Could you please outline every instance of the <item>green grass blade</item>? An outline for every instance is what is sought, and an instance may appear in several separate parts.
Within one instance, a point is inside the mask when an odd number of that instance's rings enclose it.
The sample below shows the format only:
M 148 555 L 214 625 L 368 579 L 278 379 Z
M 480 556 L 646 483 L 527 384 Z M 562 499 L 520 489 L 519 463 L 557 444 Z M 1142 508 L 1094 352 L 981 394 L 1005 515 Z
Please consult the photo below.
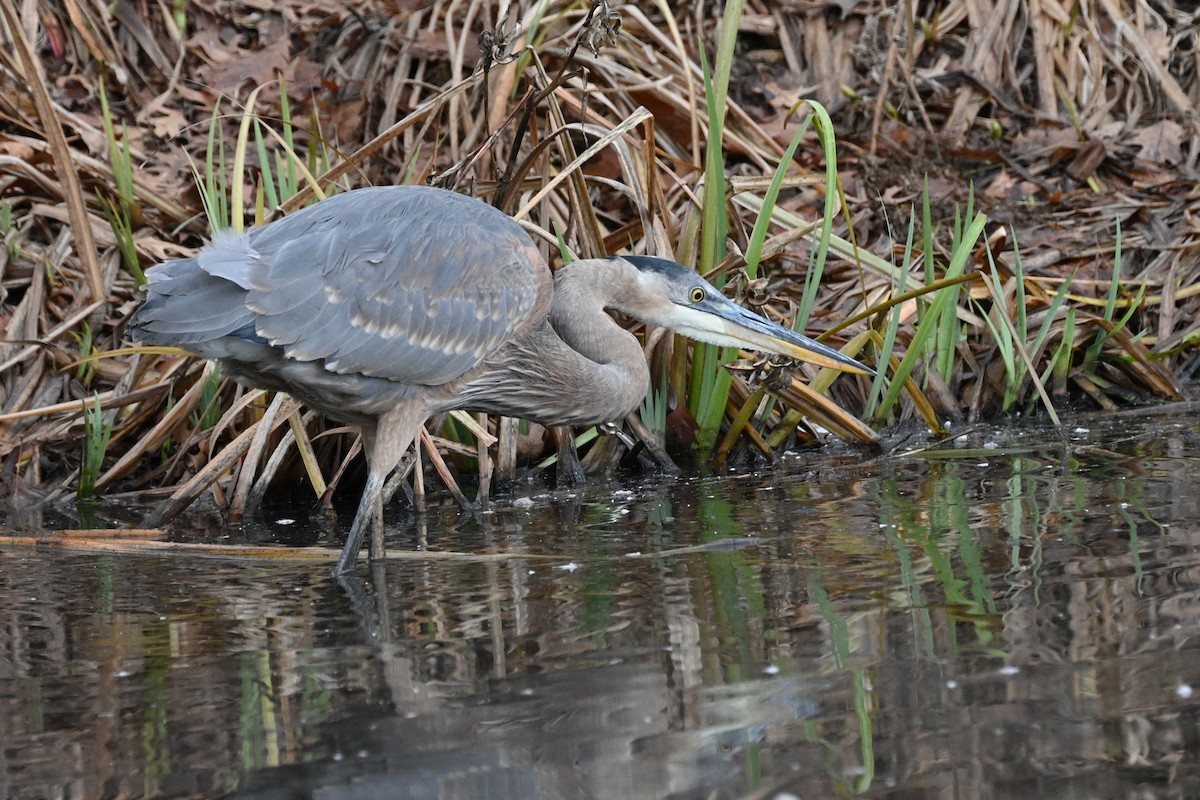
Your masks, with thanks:
M 259 184 L 263 193 L 266 208 L 272 210 L 280 206 L 280 199 L 276 189 L 275 180 L 270 164 L 270 159 L 262 133 L 262 122 L 255 116 L 254 121 L 254 134 L 255 144 L 260 166 L 260 177 Z
M 886 374 L 886 365 L 895 347 L 902 311 L 902 304 L 896 304 L 890 310 L 878 361 L 879 367 L 873 380 L 864 409 L 864 416 L 869 419 L 874 418 L 882 397 L 887 379 Z M 898 284 L 893 293 L 893 297 L 905 294 L 912 259 L 915 228 L 915 215 L 911 213 L 902 266 L 898 278 Z
M 701 232 L 700 270 L 708 272 L 725 257 L 727 228 L 726 187 L 723 137 L 729 79 L 733 61 L 738 25 L 744 5 L 743 0 L 734 0 L 726 5 L 722 20 L 715 69 L 710 71 L 702 50 L 709 127 L 703 193 L 703 216 Z M 736 351 L 703 344 L 694 346 L 689 405 L 698 424 L 697 449 L 702 458 L 707 458 L 714 449 L 724 417 L 727 397 L 732 378 L 722 367 L 736 356 Z
M 921 359 L 941 317 L 948 312 L 947 308 L 952 300 L 956 301 L 958 293 L 956 285 L 953 291 L 939 291 L 930 305 L 928 316 L 920 321 L 907 350 L 896 371 L 881 404 L 879 414 L 885 418 L 897 402 L 905 382 Z M 951 263 L 947 269 L 945 278 L 952 279 L 963 273 L 974 245 L 982 235 L 987 219 L 981 212 L 972 221 L 954 252 Z
M 1066 299 L 1077 270 L 1072 272 L 1068 279 L 1062 283 L 1047 309 L 1046 315 L 1031 348 L 1032 353 L 1039 353 L 1052 328 L 1052 324 L 1057 315 L 1058 310 Z M 1043 382 L 1047 379 L 1043 376 Z
M 750 280 L 757 277 L 762 249 L 766 239 L 775 206 L 784 180 L 798 148 L 811 123 L 812 117 L 806 117 L 795 134 L 781 159 L 770 184 L 763 198 L 761 209 L 756 218 L 755 224 L 749 240 L 745 254 L 746 265 L 745 270 Z
M 296 153 L 295 144 L 294 129 L 288 96 L 285 76 L 281 72 L 279 76 L 280 94 L 280 105 L 282 125 L 282 134 L 288 153 Z M 281 199 L 286 200 L 295 195 L 298 187 L 298 177 L 295 163 L 289 158 L 280 156 L 277 151 L 278 163 L 278 171 Z
M 101 473 L 103 462 L 112 433 L 112 421 L 105 421 L 98 394 L 94 396 L 91 406 L 84 401 L 83 411 L 85 430 L 79 481 L 77 487 L 77 497 L 82 500 L 90 499 L 94 494 L 96 481 Z
M 833 125 L 826 109 L 818 103 L 810 100 L 809 105 L 813 110 L 816 121 L 816 128 L 821 142 L 826 164 L 826 196 L 821 227 L 816 250 L 805 276 L 805 284 L 794 323 L 795 330 L 802 331 L 806 328 L 816 301 L 831 240 L 835 198 L 840 196 Z

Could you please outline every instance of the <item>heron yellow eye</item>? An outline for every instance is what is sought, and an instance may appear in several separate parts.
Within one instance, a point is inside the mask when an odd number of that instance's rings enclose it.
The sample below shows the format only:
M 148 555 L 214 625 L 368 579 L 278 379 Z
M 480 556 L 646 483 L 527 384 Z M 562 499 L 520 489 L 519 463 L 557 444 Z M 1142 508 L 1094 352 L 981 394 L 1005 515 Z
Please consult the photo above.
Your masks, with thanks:
M 701 287 L 695 287 L 690 292 L 690 300 L 694 303 L 700 303 L 706 298 L 706 291 Z

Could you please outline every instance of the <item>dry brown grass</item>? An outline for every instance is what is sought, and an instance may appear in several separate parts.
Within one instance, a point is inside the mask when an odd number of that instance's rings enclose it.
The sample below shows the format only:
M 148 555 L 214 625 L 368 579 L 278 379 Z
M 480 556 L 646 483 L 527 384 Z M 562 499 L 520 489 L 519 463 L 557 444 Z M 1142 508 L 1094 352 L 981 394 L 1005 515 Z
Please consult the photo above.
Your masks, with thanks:
M 609 43 L 603 25 L 583 30 L 590 2 L 514 3 L 505 21 L 496 3 L 387 0 L 371 2 L 189 3 L 181 21 L 166 0 L 110 4 L 99 0 L 5 3 L 0 49 L 0 193 L 11 217 L 0 253 L 0 474 L 11 498 L 72 493 L 83 432 L 81 402 L 98 394 L 115 428 L 99 484 L 105 492 L 175 492 L 178 502 L 205 490 L 234 510 L 252 505 L 272 481 L 288 484 L 306 470 L 326 496 L 352 463 L 354 439 L 312 417 L 225 383 L 206 393 L 207 364 L 146 352 L 78 364 L 88 338 L 93 351 L 117 351 L 138 295 L 135 277 L 124 267 L 103 203 L 117 196 L 97 94 L 103 83 L 136 165 L 131 215 L 141 268 L 200 246 L 206 227 L 186 155 L 202 164 L 210 117 L 219 100 L 226 140 L 233 143 L 249 92 L 260 86 L 253 111 L 278 128 L 285 85 L 303 151 L 332 153 L 323 185 L 434 181 L 481 196 L 543 231 L 547 256 L 556 255 L 555 231 L 580 255 L 635 249 L 696 263 L 706 127 L 699 48 L 714 44 L 720 14 L 707 2 L 673 13 L 663 0 L 617 7 L 622 31 Z M 1054 309 L 1045 340 L 1024 355 L 1043 371 L 1064 340 L 1075 359 L 1046 386 L 1056 402 L 1118 403 L 1177 395 L 1194 372 L 1200 263 L 1195 216 L 1197 19 L 1179 3 L 1126 0 L 956 0 L 945 2 L 818 6 L 796 2 L 751 2 L 743 19 L 724 144 L 729 164 L 729 232 L 736 251 L 745 249 L 760 197 L 796 126 L 789 113 L 804 96 L 826 103 L 837 127 L 844 202 L 824 196 L 819 148 L 811 135 L 797 155 L 771 232 L 775 246 L 767 276 L 743 288 L 748 299 L 779 319 L 792 317 L 811 249 L 805 230 L 827 201 L 840 203 L 835 233 L 858 244 L 861 254 L 831 257 L 813 324 L 819 330 L 883 304 L 893 295 L 906 229 L 927 177 L 935 231 L 910 266 L 909 290 L 940 276 L 951 249 L 948 230 L 971 185 L 990 220 L 988 246 L 1000 266 L 1002 297 L 974 280 L 959 306 L 960 333 L 950 374 L 919 369 L 909 398 L 878 424 L 892 424 L 910 416 L 978 418 L 1002 406 L 1004 368 L 986 320 L 1016 319 L 1013 239 L 1020 244 L 1030 332 Z M 1146 287 L 1127 326 L 1107 339 L 1096 360 L 1083 358 L 1099 332 L 1115 328 L 1103 312 L 1113 273 L 1116 220 L 1121 220 L 1123 259 L 1115 316 Z M 808 438 L 810 434 L 749 429 L 732 454 Z M 523 55 L 480 69 L 480 33 Z M 860 410 L 869 386 L 844 379 L 831 392 L 841 407 Z M 902 356 L 912 339 L 920 305 L 907 301 L 893 351 Z M 624 450 L 611 436 L 587 454 L 592 468 L 611 466 Z M 680 364 L 687 352 L 667 339 L 651 339 L 653 359 Z M 247 216 L 255 215 L 254 148 L 244 177 Z M 1037 408 L 1038 386 L 1026 378 L 1016 407 Z M 516 439 L 506 436 L 498 468 L 512 474 Z M 730 420 L 754 389 L 737 377 Z M 856 321 L 844 337 L 886 324 L 879 314 Z M 663 449 L 635 422 L 632 430 L 661 461 Z M 1063 280 L 1071 281 L 1069 300 L 1055 308 L 1051 300 Z M 217 425 L 201 426 L 205 400 L 215 402 Z M 568 168 L 598 140 L 604 145 L 579 168 Z M 450 459 L 475 451 L 442 440 Z M 733 276 L 742 265 L 735 254 L 721 268 Z M 686 418 L 667 426 L 686 440 Z M 989 270 L 982 246 L 971 266 Z

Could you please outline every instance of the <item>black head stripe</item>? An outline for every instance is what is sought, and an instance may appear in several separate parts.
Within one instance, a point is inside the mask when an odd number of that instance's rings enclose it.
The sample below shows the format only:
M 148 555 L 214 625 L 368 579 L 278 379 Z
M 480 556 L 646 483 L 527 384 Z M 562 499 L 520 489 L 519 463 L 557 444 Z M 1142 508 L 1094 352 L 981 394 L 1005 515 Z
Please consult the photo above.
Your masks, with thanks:
M 695 276 L 695 273 L 672 260 L 649 256 L 615 256 L 612 258 L 620 258 L 633 265 L 638 269 L 644 272 L 654 272 L 669 277 L 677 277 L 690 274 Z

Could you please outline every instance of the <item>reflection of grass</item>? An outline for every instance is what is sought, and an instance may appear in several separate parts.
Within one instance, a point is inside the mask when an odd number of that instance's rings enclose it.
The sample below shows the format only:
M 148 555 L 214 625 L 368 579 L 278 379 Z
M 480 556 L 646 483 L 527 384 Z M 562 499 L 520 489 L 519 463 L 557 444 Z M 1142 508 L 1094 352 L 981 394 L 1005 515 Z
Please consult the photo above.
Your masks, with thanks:
M 242 766 L 245 771 L 277 766 L 281 763 L 279 737 L 280 727 L 274 694 L 274 684 L 269 651 L 261 650 L 243 654 L 240 665 L 241 687 L 241 706 L 240 725 Z
M 913 560 L 912 550 L 905 541 L 898 536 L 896 524 L 884 523 L 881 530 L 897 560 L 900 570 L 900 575 L 906 601 L 913 619 L 918 638 L 924 646 L 924 653 L 930 657 L 936 657 L 936 643 L 933 631 L 933 624 L 930 610 L 922 600 L 922 588 Z M 895 520 L 901 508 L 882 502 L 880 512 L 880 519 Z M 904 513 L 911 517 L 912 505 L 903 506 Z M 913 522 L 910 517 L 908 524 Z
M 743 551 L 705 552 L 705 561 L 712 594 L 714 637 L 736 653 L 736 658 L 720 661 L 721 675 L 708 678 L 710 682 L 728 684 L 749 680 L 757 661 L 755 649 L 764 646 L 762 632 L 770 629 L 772 624 L 761 579 Z M 825 740 L 813 724 L 806 722 L 804 728 L 810 739 L 823 745 L 828 757 L 828 773 L 842 793 L 864 792 L 874 780 L 874 712 L 865 669 L 848 667 L 852 660 L 850 627 L 845 616 L 837 611 L 825 585 L 821 567 L 814 562 L 806 562 L 809 576 L 808 594 L 826 621 L 836 666 L 839 670 L 849 669 L 853 682 L 855 716 L 859 723 L 860 760 L 855 770 L 846 770 L 841 746 Z M 743 523 L 735 517 L 733 505 L 723 498 L 704 496 L 697 506 L 697 516 L 702 525 L 701 538 L 706 543 L 735 539 L 746 533 Z M 744 756 L 748 786 L 756 789 L 761 783 L 761 748 L 752 745 L 746 748 Z M 849 771 L 857 775 L 853 786 L 845 785 Z
M 859 724 L 859 769 L 849 770 L 843 762 L 843 749 L 822 737 L 815 726 L 805 726 L 810 739 L 823 745 L 827 755 L 826 768 L 828 774 L 841 793 L 861 793 L 870 787 L 874 776 L 874 728 L 875 716 L 867 681 L 867 670 L 861 667 L 851 667 L 850 628 L 846 617 L 837 611 L 828 593 L 821 570 L 814 564 L 810 564 L 808 589 L 828 627 L 830 644 L 837 669 L 848 671 L 852 678 L 855 714 Z M 859 774 L 853 788 L 845 785 L 849 774 Z
M 240 739 L 241 749 L 241 761 L 243 770 L 249 772 L 260 766 L 259 754 L 264 750 L 262 741 L 264 734 L 258 712 L 260 687 L 257 678 L 257 672 L 254 661 L 256 653 L 244 653 L 240 665 L 241 689 Z
M 581 592 L 582 605 L 581 622 L 583 631 L 591 633 L 593 645 L 598 649 L 607 648 L 607 633 L 614 625 L 615 591 L 620 582 L 614 574 L 613 560 L 605 560 L 590 565 L 584 573 L 584 586 Z
M 982 586 L 960 577 L 956 572 L 951 554 L 956 550 L 969 576 L 984 575 L 981 560 L 982 552 L 975 540 L 976 533 L 970 526 L 968 518 L 969 503 L 965 495 L 966 483 L 959 474 L 958 465 L 948 465 L 935 486 L 935 494 L 929 501 L 927 526 L 913 531 L 934 569 L 934 575 L 943 590 L 946 603 L 950 608 L 970 621 L 980 644 L 986 646 L 996 638 L 991 627 L 994 621 L 995 605 L 985 578 Z M 957 532 L 957 537 L 951 541 L 946 536 Z M 952 638 L 956 629 L 951 626 Z
M 1155 528 L 1159 534 L 1167 534 L 1167 528 L 1153 517 L 1146 505 L 1144 494 L 1144 485 L 1137 481 L 1118 480 L 1112 483 L 1117 502 L 1115 505 L 1117 513 L 1126 524 L 1128 532 L 1130 560 L 1133 568 L 1137 589 L 1140 594 L 1143 589 L 1144 569 L 1140 553 L 1140 544 L 1139 521 L 1134 517 L 1133 510 L 1137 511 L 1143 519 Z
M 141 742 L 143 753 L 144 774 L 143 778 L 146 797 L 158 795 L 159 790 L 159 779 L 171 772 L 171 756 L 168 732 L 168 701 L 166 687 L 166 679 L 171 660 L 169 653 L 160 653 L 146 657 L 146 674 L 144 680 L 144 714 L 141 730 Z M 165 629 L 161 635 L 166 636 Z
M 1129 537 L 1129 547 L 1131 562 L 1133 567 L 1136 587 L 1139 595 L 1143 589 L 1144 570 L 1140 554 L 1140 545 L 1137 521 L 1132 516 L 1129 512 L 1126 504 L 1118 501 L 1117 512 L 1126 523 Z M 1125 482 L 1119 482 L 1117 486 L 1122 487 Z M 1123 490 L 1118 489 L 1118 495 L 1123 494 Z
M 755 650 L 762 643 L 761 632 L 771 628 L 764 594 L 758 575 L 742 552 L 707 552 L 704 557 L 713 597 L 715 636 L 718 641 L 735 643 L 737 660 L 721 660 L 722 674 L 710 682 L 728 684 L 748 680 L 757 661 Z M 745 534 L 744 525 L 734 518 L 732 503 L 720 498 L 704 495 L 698 504 L 697 517 L 701 524 L 701 539 L 705 544 L 735 538 Z M 743 754 L 747 784 L 750 789 L 759 789 L 762 784 L 761 747 L 757 744 L 749 744 Z
M 1011 555 L 1011 569 L 1015 571 L 1020 568 L 1020 551 L 1023 544 L 1038 540 L 1037 532 L 1040 528 L 1040 510 L 1035 499 L 1036 486 L 1028 482 L 1025 473 L 1027 466 L 1037 464 L 1017 455 L 1012 458 L 1012 474 L 1006 481 L 1006 496 L 1001 506 L 1005 516 L 1004 526 L 1008 533 Z
M 860 762 L 862 771 L 856 783 L 856 791 L 860 793 L 866 791 L 873 782 L 875 762 L 874 751 L 874 711 L 871 701 L 871 693 L 868 689 L 866 681 L 866 670 L 857 667 L 853 670 L 854 684 L 854 707 L 859 722 Z
M 758 638 L 751 630 L 763 630 L 766 623 L 766 605 L 761 584 L 754 570 L 741 552 L 706 552 L 705 561 L 712 591 L 716 631 L 719 641 L 736 642 L 737 660 L 723 663 L 722 683 L 745 681 L 756 661 L 751 643 Z M 732 503 L 719 497 L 703 496 L 697 506 L 697 517 L 702 526 L 701 540 L 706 543 L 731 539 L 744 535 L 744 526 L 734 518 Z
M 912 502 L 902 496 L 899 482 L 890 479 L 881 483 L 881 515 L 885 524 L 894 525 L 895 534 L 888 537 L 890 541 L 910 543 L 920 550 L 943 594 L 945 605 L 971 622 L 979 644 L 987 647 L 995 638 L 993 627 L 997 611 L 984 559 L 985 552 L 979 545 L 978 534 L 970 525 L 969 513 L 971 506 L 966 494 L 967 483 L 961 476 L 959 464 L 938 464 L 939 471 L 932 496 L 926 500 L 922 515 L 917 514 Z M 927 605 L 914 572 L 908 587 L 908 600 L 918 609 Z M 947 628 L 948 644 L 953 655 L 957 652 L 957 628 L 951 625 Z M 960 576 L 955 567 L 956 555 L 965 577 Z M 949 534 L 958 534 L 951 540 Z

